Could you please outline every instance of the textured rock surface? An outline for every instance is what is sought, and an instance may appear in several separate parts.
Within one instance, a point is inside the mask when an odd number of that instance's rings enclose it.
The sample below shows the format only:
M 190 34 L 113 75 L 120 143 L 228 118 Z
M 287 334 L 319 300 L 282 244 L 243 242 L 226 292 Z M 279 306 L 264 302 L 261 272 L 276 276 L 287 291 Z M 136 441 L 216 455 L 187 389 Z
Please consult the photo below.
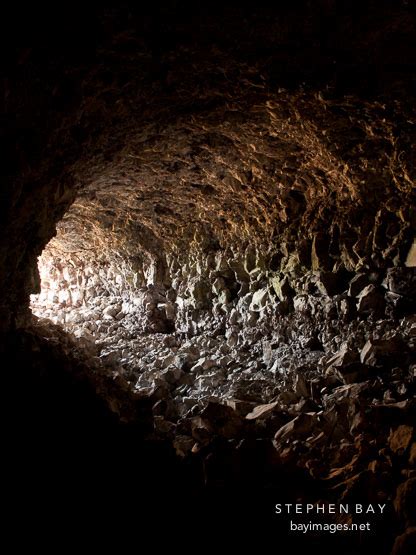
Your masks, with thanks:
M 279 8 L 217 6 L 194 13 L 186 3 L 168 2 L 163 9 L 145 7 L 71 11 L 52 30 L 46 24 L 19 29 L 24 38 L 8 66 L 3 84 L 8 144 L 1 201 L 0 302 L 1 355 L 31 384 L 35 373 L 40 373 L 44 461 L 54 460 L 56 440 L 60 464 L 87 486 L 83 460 L 91 458 L 103 484 L 118 483 L 127 491 L 137 479 L 137 499 L 151 483 L 150 500 L 185 499 L 195 494 L 234 499 L 233 509 L 243 518 L 245 507 L 237 498 L 255 491 L 306 502 L 385 502 L 394 507 L 379 526 L 380 540 L 362 539 L 364 551 L 390 552 L 405 553 L 414 540 L 413 496 L 415 473 L 416 224 L 415 13 L 413 2 L 369 2 L 367 11 L 358 2 L 282 2 Z M 276 499 L 256 505 L 262 523 Z M 214 510 L 229 516 L 229 505 L 216 501 Z M 46 482 L 50 465 L 45 463 L 42 474 Z

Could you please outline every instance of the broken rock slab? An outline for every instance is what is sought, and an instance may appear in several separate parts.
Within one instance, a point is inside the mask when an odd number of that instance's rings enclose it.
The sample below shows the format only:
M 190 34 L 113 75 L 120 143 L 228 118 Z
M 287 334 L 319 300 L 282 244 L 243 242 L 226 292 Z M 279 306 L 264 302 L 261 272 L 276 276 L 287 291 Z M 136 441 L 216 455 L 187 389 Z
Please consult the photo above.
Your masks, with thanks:
M 337 367 L 334 372 L 337 377 L 345 384 L 350 384 L 362 382 L 368 378 L 370 374 L 370 368 L 366 365 L 359 362 L 355 362 L 347 365 Z
M 357 297 L 364 288 L 370 284 L 370 280 L 368 274 L 362 273 L 358 273 L 349 281 L 348 295 L 353 297 Z
M 209 423 L 209 428 L 215 433 L 221 436 L 228 438 L 238 437 L 243 428 L 244 421 L 231 407 L 220 403 L 210 401 L 201 413 L 201 418 L 205 421 Z
M 370 284 L 363 289 L 358 295 L 357 310 L 360 314 L 369 314 L 370 312 L 374 312 L 378 314 L 384 312 L 385 302 L 384 295 L 381 289 L 372 284 Z
M 407 347 L 402 338 L 395 336 L 389 339 L 383 339 L 377 340 L 371 339 L 366 342 L 360 353 L 360 359 L 362 363 L 372 366 L 378 366 L 391 364 L 398 365 L 406 352 Z
M 409 447 L 414 437 L 414 428 L 411 426 L 403 424 L 392 430 L 388 439 L 390 448 L 394 453 L 398 455 L 402 455 Z
M 327 360 L 326 365 L 327 370 L 332 367 L 336 367 L 336 368 L 350 364 L 359 361 L 359 356 L 357 351 L 349 347 L 347 343 L 344 343 L 341 347 L 338 352 L 333 355 L 332 357 Z
M 275 434 L 274 439 L 275 445 L 289 439 L 293 440 L 307 437 L 317 426 L 319 422 L 319 418 L 318 413 L 312 412 L 314 413 L 303 413 L 298 416 L 280 428 Z
M 415 300 L 416 296 L 416 268 L 414 267 L 405 268 L 401 267 L 394 267 L 387 270 L 386 276 L 383 282 L 383 286 L 392 292 L 406 297 L 409 299 Z
M 278 401 L 272 403 L 264 404 L 256 406 L 251 412 L 246 415 L 246 419 L 249 420 L 265 419 L 274 413 L 279 405 Z

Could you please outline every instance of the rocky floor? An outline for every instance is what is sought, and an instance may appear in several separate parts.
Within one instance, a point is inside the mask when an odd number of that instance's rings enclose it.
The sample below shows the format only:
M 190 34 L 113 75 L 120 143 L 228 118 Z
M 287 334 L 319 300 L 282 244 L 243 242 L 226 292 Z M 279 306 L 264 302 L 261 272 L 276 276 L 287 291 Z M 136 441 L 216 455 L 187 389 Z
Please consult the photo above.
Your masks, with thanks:
M 330 320 L 321 318 L 319 333 L 314 320 L 302 318 L 301 310 L 280 318 L 278 326 L 264 320 L 253 327 L 229 326 L 222 335 L 216 331 L 194 335 L 188 331 L 169 333 L 145 333 L 141 314 L 134 304 L 119 297 L 103 295 L 92 300 L 88 306 L 49 308 L 33 303 L 33 312 L 60 324 L 82 342 L 101 363 L 119 373 L 136 391 L 151 392 L 168 402 L 169 420 L 175 422 L 190 411 L 196 411 L 207 401 L 241 402 L 238 410 L 244 417 L 258 404 L 277 403 L 281 406 L 292 405 L 306 398 L 318 408 L 333 391 L 357 383 L 375 381 L 379 400 L 400 400 L 408 397 L 415 377 L 415 368 L 413 358 L 416 333 L 416 317 L 408 315 L 396 320 L 371 316 Z M 322 298 L 314 299 L 322 305 Z
M 287 314 L 278 314 L 277 306 L 266 302 L 261 313 L 244 312 L 238 299 L 228 309 L 225 328 L 221 326 L 214 312 L 193 312 L 194 326 L 186 325 L 191 316 L 180 312 L 175 304 L 177 330 L 149 333 L 149 323 L 168 313 L 166 300 L 148 305 L 149 291 L 143 291 L 137 300 L 103 293 L 83 306 L 59 307 L 32 303 L 33 313 L 44 316 L 35 323 L 36 330 L 71 353 L 78 348 L 95 375 L 105 375 L 116 381 L 128 398 L 145 405 L 149 440 L 168 442 L 182 461 L 202 461 L 206 485 L 221 484 L 228 480 L 252 478 L 254 467 L 260 487 L 270 486 L 280 479 L 281 472 L 299 472 L 302 480 L 318 484 L 320 501 L 385 503 L 395 508 L 387 516 L 389 529 L 402 534 L 402 542 L 414 541 L 415 531 L 416 445 L 414 424 L 416 417 L 416 317 L 401 296 L 388 289 L 366 285 L 355 276 L 350 282 L 348 292 L 338 295 L 297 293 L 291 300 Z M 115 410 L 122 411 L 120 401 Z

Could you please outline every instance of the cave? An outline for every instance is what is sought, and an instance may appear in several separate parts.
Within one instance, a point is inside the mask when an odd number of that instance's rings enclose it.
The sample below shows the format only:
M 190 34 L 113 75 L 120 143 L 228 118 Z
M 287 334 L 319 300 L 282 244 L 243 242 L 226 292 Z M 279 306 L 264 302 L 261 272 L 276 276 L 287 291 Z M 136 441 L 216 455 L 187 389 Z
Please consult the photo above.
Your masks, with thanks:
M 285 545 L 320 553 L 402 555 L 414 553 L 416 538 L 416 111 L 416 3 L 411 0 L 356 1 L 329 0 L 268 3 L 214 2 L 209 5 L 173 0 L 146 5 L 130 2 L 89 7 L 75 3 L 33 8 L 6 16 L 7 56 L 2 87 L 5 147 L 2 159 L 0 267 L 0 355 L 10 381 L 11 415 L 19 430 L 10 434 L 11 504 L 28 508 L 28 523 L 39 533 L 42 547 L 52 540 L 52 528 L 60 540 L 80 535 L 148 538 L 159 545 L 189 544 L 193 533 L 201 544 L 265 547 L 271 540 L 277 552 L 287 553 Z

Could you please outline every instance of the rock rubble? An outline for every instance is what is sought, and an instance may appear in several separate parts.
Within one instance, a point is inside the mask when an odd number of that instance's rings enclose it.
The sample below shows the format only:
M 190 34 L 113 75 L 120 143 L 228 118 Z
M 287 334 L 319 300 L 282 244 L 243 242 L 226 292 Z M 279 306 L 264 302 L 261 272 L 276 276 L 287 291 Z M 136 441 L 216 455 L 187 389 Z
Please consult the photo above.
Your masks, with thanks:
M 402 284 L 399 294 L 389 271 L 385 280 L 379 276 L 377 285 L 372 275 L 358 273 L 331 290 L 321 285 L 326 279 L 314 272 L 299 281 L 285 278 L 276 295 L 273 285 L 262 287 L 263 280 L 245 282 L 247 293 L 241 297 L 224 294 L 224 281 L 217 278 L 210 289 L 189 285 L 189 298 L 180 299 L 173 287 L 147 286 L 115 295 L 103 289 L 82 305 L 42 304 L 42 297 L 33 303 L 33 310 L 59 323 L 79 340 L 95 362 L 95 370 L 117 378 L 127 394 L 146 403 L 149 439 L 171 443 L 178 457 L 184 460 L 214 460 L 225 453 L 238 461 L 247 442 L 264 458 L 263 446 L 267 443 L 268 479 L 278 479 L 279 468 L 296 469 L 307 479 L 318 482 L 325 501 L 393 502 L 400 516 L 409 500 L 399 500 L 415 478 L 416 360 L 416 317 L 408 311 L 412 301 L 409 285 Z M 397 541 L 398 545 L 413 534 L 408 526 Z M 390 302 L 392 293 L 408 300 L 404 304 Z M 288 302 L 284 314 L 278 309 L 282 302 Z M 402 528 L 407 521 L 399 516 Z M 42 318 L 42 326 L 52 326 Z

